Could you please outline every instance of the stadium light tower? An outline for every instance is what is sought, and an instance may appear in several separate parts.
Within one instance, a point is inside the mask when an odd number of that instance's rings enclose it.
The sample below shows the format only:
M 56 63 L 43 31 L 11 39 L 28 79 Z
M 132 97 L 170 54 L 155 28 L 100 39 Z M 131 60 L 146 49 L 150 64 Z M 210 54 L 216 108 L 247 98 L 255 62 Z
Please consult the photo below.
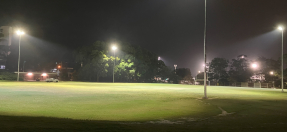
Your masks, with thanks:
M 19 30 L 17 31 L 16 32 L 18 36 L 19 34 L 19 50 L 18 63 L 18 70 L 17 81 L 19 81 L 19 71 L 20 57 L 20 48 L 21 36 L 26 33 L 20 30 Z
M 281 63 L 281 84 L 282 92 L 285 92 L 283 90 L 284 86 L 283 83 L 284 85 L 283 81 L 283 77 L 284 79 L 283 74 L 283 36 L 284 28 L 281 26 L 279 26 L 278 29 L 279 30 L 282 32 L 282 50 Z
M 115 52 L 117 48 L 116 46 L 112 46 L 112 50 L 114 51 L 114 57 L 115 57 L 113 69 L 113 84 L 114 82 L 114 73 L 115 63 L 116 59 Z

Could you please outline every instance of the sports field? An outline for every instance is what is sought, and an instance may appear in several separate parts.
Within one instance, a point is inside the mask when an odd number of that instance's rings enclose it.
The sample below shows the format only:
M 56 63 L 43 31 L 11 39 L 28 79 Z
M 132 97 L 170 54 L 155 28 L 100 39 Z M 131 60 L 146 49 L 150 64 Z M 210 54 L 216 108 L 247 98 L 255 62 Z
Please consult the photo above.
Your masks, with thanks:
M 0 131 L 101 131 L 274 131 L 287 131 L 287 94 L 275 89 L 263 89 L 228 87 L 208 87 L 208 95 L 209 99 L 203 101 L 203 86 L 168 84 L 125 83 L 98 83 L 76 82 L 44 83 L 46 82 L 0 82 Z

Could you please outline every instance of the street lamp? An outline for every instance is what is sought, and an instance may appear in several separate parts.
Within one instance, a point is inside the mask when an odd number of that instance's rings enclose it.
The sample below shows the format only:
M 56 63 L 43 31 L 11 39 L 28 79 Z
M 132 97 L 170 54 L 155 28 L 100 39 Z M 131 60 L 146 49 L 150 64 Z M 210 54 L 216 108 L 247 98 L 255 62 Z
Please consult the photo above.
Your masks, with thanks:
M 283 77 L 284 79 L 283 74 L 283 36 L 284 28 L 281 26 L 279 26 L 278 29 L 279 30 L 282 32 L 282 51 L 281 64 L 281 84 L 282 92 L 284 92 L 283 89 L 284 88 L 283 81 Z
M 19 39 L 19 51 L 18 64 L 18 70 L 17 81 L 19 81 L 19 71 L 20 57 L 20 46 L 21 36 L 26 33 L 22 32 L 24 31 L 19 30 L 15 32 L 18 33 L 16 34 L 20 36 Z
M 114 51 L 114 57 L 115 57 L 113 69 L 113 84 L 114 82 L 114 71 L 116 58 L 115 55 L 115 50 L 118 48 L 116 46 L 112 46 L 112 50 Z

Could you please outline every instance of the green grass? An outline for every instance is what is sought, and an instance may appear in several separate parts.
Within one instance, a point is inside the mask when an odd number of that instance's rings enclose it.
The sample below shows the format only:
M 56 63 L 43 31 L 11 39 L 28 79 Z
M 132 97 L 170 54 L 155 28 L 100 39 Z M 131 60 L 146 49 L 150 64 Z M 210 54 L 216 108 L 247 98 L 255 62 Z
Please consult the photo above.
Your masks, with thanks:
M 74 130 L 81 131 L 177 131 L 240 131 L 238 130 L 250 131 L 287 130 L 287 93 L 281 93 L 280 90 L 272 89 L 237 88 L 233 87 L 208 87 L 208 93 L 209 99 L 205 100 L 201 99 L 203 95 L 203 86 L 168 84 L 123 83 L 98 83 L 76 82 L 44 83 L 46 82 L 0 82 L 0 130 L 9 131 L 70 131 Z M 219 107 L 232 114 L 224 116 L 217 116 L 222 113 Z M 162 120 L 167 120 L 178 124 L 163 123 Z

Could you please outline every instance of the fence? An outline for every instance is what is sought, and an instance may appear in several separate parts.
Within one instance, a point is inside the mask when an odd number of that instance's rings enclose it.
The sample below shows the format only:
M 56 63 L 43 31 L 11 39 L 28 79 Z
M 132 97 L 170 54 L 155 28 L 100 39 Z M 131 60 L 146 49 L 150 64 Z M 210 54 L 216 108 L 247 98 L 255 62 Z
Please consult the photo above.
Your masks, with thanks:
M 207 85 L 212 86 L 228 86 L 239 87 L 243 87 L 258 88 L 275 88 L 273 83 L 263 83 L 257 82 L 255 83 L 251 82 L 253 83 L 247 82 L 242 82 L 226 83 L 221 84 L 211 81 L 210 81 L 206 83 Z M 199 85 L 203 85 L 203 82 L 199 82 Z

